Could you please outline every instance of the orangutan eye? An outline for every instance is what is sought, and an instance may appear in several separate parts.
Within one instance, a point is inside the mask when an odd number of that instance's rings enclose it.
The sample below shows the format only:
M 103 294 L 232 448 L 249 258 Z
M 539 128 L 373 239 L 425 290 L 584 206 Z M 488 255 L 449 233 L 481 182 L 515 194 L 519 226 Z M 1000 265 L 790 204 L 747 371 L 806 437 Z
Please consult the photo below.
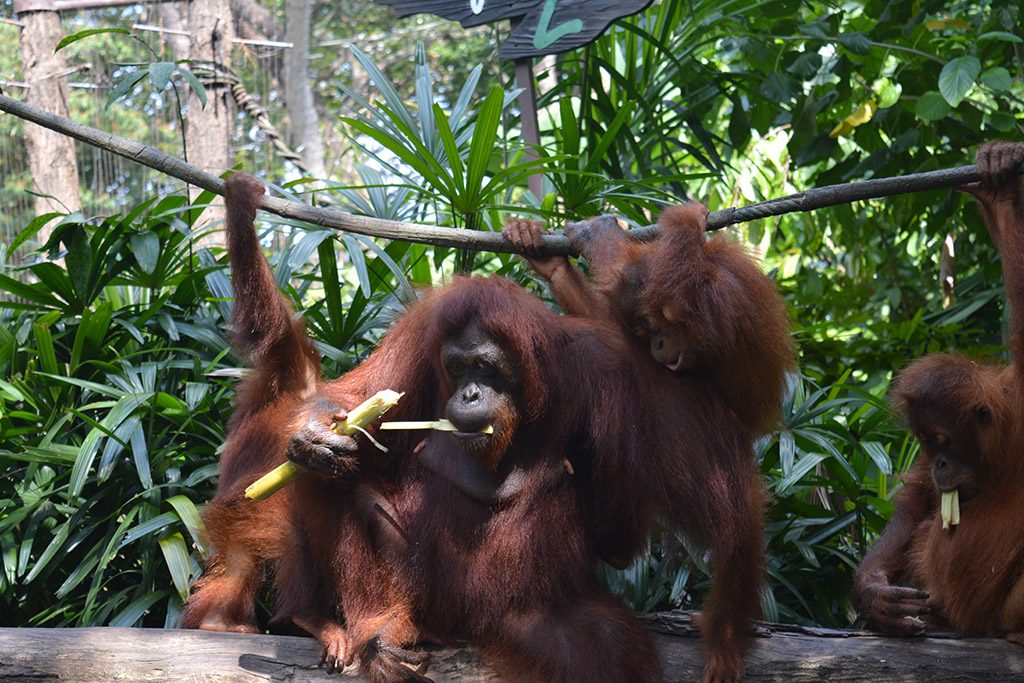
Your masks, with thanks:
M 992 419 L 992 414 L 990 410 L 987 406 L 979 406 L 976 410 L 976 412 L 978 419 L 982 424 L 987 425 L 991 423 Z

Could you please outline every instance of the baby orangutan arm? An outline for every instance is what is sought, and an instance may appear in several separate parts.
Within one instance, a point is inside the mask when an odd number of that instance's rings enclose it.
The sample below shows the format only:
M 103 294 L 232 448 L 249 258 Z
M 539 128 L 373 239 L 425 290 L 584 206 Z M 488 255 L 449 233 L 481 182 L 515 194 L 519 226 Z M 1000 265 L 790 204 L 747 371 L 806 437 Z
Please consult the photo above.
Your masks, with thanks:
M 603 317 L 608 307 L 606 299 L 565 256 L 537 256 L 544 230 L 538 222 L 514 218 L 509 218 L 502 232 L 504 236 L 513 243 L 536 272 L 549 282 L 552 295 L 566 314 L 593 317 Z

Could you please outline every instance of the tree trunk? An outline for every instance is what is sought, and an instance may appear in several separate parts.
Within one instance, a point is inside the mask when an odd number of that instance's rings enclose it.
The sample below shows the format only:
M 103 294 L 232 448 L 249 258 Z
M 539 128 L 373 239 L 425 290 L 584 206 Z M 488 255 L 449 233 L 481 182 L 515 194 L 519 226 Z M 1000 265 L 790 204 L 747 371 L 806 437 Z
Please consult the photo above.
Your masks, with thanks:
M 286 41 L 292 43 L 293 47 L 285 52 L 285 96 L 290 125 L 288 133 L 289 146 L 298 151 L 308 172 L 316 178 L 325 178 L 327 174 L 324 159 L 324 147 L 318 128 L 318 118 L 308 71 L 312 9 L 311 0 L 286 0 L 285 6 L 286 18 Z
M 190 57 L 196 70 L 203 72 L 202 66 L 211 66 L 216 80 L 206 86 L 207 102 L 205 108 L 193 92 L 188 97 L 186 120 L 186 142 L 188 162 L 219 176 L 234 164 L 230 145 L 235 119 L 235 104 L 229 86 L 218 80 L 231 69 L 231 53 L 234 29 L 229 0 L 191 0 L 188 4 L 188 29 L 190 33 Z M 202 229 L 216 223 L 223 223 L 224 207 L 218 202 L 206 209 L 196 227 Z M 216 237 L 208 236 L 200 240 L 203 244 L 223 244 L 223 235 L 218 232 Z M 199 191 L 195 190 L 193 198 Z
M 255 0 L 231 0 L 231 5 L 235 20 L 237 31 L 241 38 L 257 40 L 282 40 L 283 32 L 273 13 Z
M 187 8 L 183 2 L 160 2 L 146 7 L 147 11 L 155 13 L 160 25 L 171 32 L 161 34 L 161 40 L 167 44 L 174 60 L 184 60 L 189 58 L 190 50 L 190 37 L 177 32 L 188 30 L 187 23 Z
M 20 44 L 24 78 L 28 85 L 26 101 L 45 110 L 64 116 L 69 116 L 66 77 L 67 65 L 64 52 L 54 52 L 56 45 L 64 36 L 59 13 L 55 11 L 28 11 L 18 15 L 23 27 L 20 34 Z M 73 212 L 81 209 L 77 164 L 73 140 L 58 133 L 26 122 L 25 127 L 26 145 L 35 192 L 52 197 L 35 197 L 35 215 L 53 212 Z M 37 236 L 41 241 L 47 238 L 50 230 L 45 229 Z

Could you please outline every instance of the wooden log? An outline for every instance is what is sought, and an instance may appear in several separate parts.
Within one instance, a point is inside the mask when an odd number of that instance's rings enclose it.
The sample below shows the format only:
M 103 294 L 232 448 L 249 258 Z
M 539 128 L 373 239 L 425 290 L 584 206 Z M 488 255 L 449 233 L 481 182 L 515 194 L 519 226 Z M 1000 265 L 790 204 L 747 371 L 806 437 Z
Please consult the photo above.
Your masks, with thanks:
M 289 681 L 366 681 L 353 667 L 334 677 L 316 666 L 321 648 L 313 639 L 300 637 L 217 633 L 183 630 L 113 628 L 24 629 L 0 628 L 0 681 L 30 681 L 57 680 L 87 683 L 120 680 L 143 681 L 193 680 L 213 683 L 262 680 Z M 758 637 L 746 660 L 747 680 L 795 683 L 828 680 L 859 681 L 1010 681 L 1024 678 L 1024 649 L 1001 639 L 957 639 L 950 634 L 908 639 L 884 638 L 868 632 L 805 628 L 766 624 L 757 627 Z M 674 612 L 642 617 L 652 631 L 661 657 L 666 681 L 698 681 L 703 665 L 703 652 L 689 613 Z M 429 675 L 438 682 L 482 683 L 497 680 L 472 649 L 433 649 Z

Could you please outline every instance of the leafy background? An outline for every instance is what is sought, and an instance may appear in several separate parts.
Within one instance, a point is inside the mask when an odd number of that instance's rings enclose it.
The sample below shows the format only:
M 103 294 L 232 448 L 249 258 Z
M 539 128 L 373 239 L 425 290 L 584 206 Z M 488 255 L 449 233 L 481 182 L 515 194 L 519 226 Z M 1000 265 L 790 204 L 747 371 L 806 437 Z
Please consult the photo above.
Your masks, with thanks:
M 825 2 L 664 0 L 612 29 L 592 46 L 548 61 L 541 100 L 542 148 L 536 165 L 523 154 L 511 67 L 492 56 L 497 35 L 479 32 L 460 42 L 461 28 L 402 26 L 403 61 L 388 60 L 365 46 L 350 53 L 352 73 L 332 73 L 328 54 L 315 64 L 327 127 L 345 133 L 352 167 L 326 192 L 354 213 L 495 231 L 510 213 L 532 213 L 554 224 L 611 210 L 636 224 L 650 223 L 662 204 L 698 197 L 715 210 L 828 184 L 963 165 L 986 138 L 1021 139 L 1024 128 L 1024 29 L 1018 2 Z M 224 339 L 232 292 L 222 251 L 197 247 L 189 237 L 195 217 L 183 196 L 140 183 L 129 187 L 134 202 L 89 216 L 66 216 L 45 244 L 33 243 L 46 217 L 25 216 L 0 250 L 0 621 L 0 625 L 174 625 L 204 555 L 198 510 L 215 488 L 216 458 L 240 365 Z M 760 258 L 788 301 L 801 354 L 778 430 L 757 445 L 771 500 L 766 540 L 770 565 L 762 602 L 770 620 L 836 626 L 857 623 L 850 602 L 851 577 L 859 559 L 888 519 L 899 478 L 917 454 L 884 400 L 893 372 L 921 353 L 958 348 L 972 356 L 1002 359 L 1005 306 L 998 257 L 970 203 L 953 191 L 915 194 L 755 222 L 732 229 Z M 263 229 L 279 284 L 303 311 L 332 377 L 358 363 L 419 287 L 441 283 L 456 270 L 505 273 L 546 297 L 544 286 L 514 257 L 370 240 L 264 218 Z M 683 539 L 664 532 L 631 568 L 605 577 L 638 610 L 698 605 L 708 583 L 706 557 Z M 340 32 L 390 26 L 386 13 L 366 12 L 360 27 L 324 8 L 316 30 Z M 129 120 L 152 115 L 144 79 L 107 111 Z M 238 161 L 246 169 L 263 168 L 268 181 L 287 176 L 287 169 L 252 146 L 241 146 Z M 941 248 L 955 243 L 957 287 L 943 299 Z M 527 176 L 541 170 L 546 196 L 536 201 L 525 190 Z M 116 44 L 125 36 L 103 33 L 68 48 Z M 79 28 L 131 22 L 110 12 Z M 300 197 L 308 190 L 301 180 L 278 189 Z M 369 97 L 349 84 L 356 77 L 373 82 Z M 16 179 L 6 178 L 0 192 L 18 192 Z M 17 58 L 0 50 L 0 65 Z

